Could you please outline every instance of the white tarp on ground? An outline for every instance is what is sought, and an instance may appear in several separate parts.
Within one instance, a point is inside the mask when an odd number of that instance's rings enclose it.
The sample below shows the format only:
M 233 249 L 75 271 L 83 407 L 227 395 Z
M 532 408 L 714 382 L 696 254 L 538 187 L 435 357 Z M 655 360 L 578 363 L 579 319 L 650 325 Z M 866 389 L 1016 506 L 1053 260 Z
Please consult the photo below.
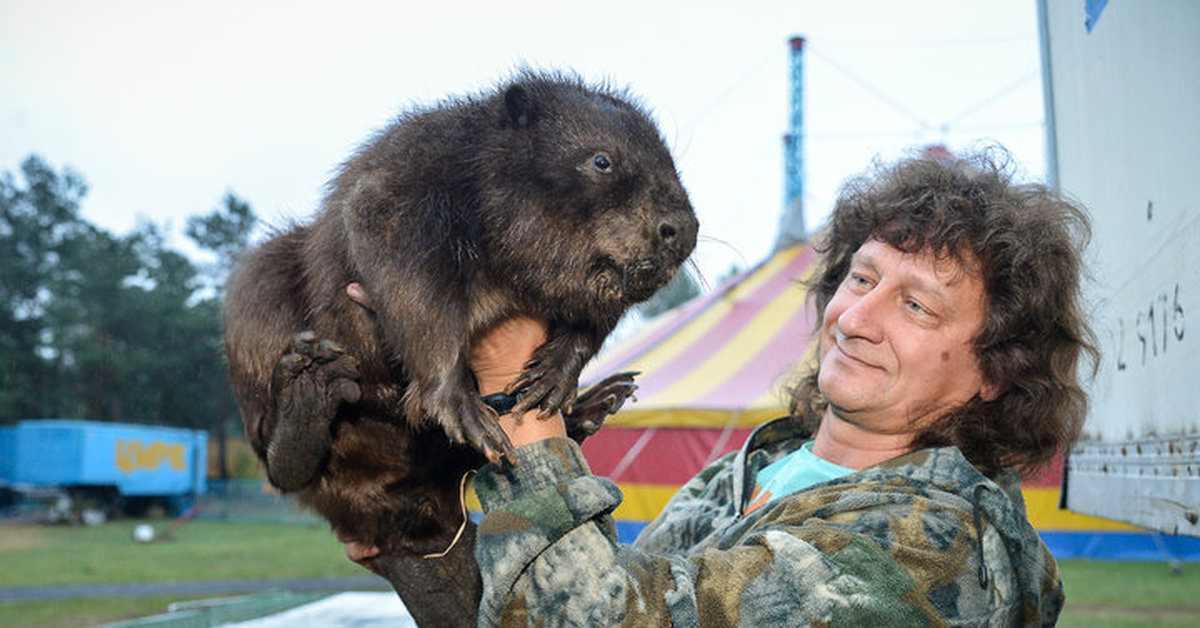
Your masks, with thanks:
M 417 628 L 416 624 L 396 594 L 392 592 L 348 592 L 339 594 L 277 614 L 253 620 L 223 625 L 219 628 Z

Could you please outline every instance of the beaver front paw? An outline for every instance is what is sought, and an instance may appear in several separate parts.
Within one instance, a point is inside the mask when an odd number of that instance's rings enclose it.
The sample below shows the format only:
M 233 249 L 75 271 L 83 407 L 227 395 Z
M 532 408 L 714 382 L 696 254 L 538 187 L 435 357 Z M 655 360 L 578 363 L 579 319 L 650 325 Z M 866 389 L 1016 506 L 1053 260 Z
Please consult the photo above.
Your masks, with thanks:
M 634 379 L 638 372 L 627 371 L 610 375 L 579 395 L 572 410 L 564 416 L 568 436 L 579 443 L 599 430 L 608 416 L 616 413 L 637 388 Z
M 565 416 L 571 413 L 576 399 L 579 376 L 585 363 L 594 353 L 590 338 L 583 334 L 567 332 L 552 333 L 551 337 L 534 352 L 533 357 L 525 366 L 523 373 L 507 387 L 506 392 L 511 394 L 523 390 L 521 399 L 513 409 L 514 414 L 534 408 L 540 408 L 539 419 L 560 412 Z

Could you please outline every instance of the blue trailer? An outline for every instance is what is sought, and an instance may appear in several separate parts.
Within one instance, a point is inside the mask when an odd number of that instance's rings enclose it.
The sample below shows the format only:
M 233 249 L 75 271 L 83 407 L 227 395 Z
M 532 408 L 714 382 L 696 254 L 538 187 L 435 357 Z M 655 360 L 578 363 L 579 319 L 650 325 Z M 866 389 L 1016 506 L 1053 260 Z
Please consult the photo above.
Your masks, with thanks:
M 70 518 L 92 522 L 120 513 L 138 515 L 157 505 L 177 513 L 206 490 L 207 434 L 198 430 L 95 421 L 46 419 L 21 421 L 12 426 L 0 427 L 0 488 L 9 494 L 10 501 L 32 500 L 51 510 L 50 518 Z

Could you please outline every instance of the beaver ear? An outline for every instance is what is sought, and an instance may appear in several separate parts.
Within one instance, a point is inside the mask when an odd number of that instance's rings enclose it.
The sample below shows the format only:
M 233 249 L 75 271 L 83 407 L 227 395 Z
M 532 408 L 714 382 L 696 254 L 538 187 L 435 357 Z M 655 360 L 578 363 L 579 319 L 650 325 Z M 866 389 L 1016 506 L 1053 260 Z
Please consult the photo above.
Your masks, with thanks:
M 514 85 L 507 90 L 504 98 L 509 121 L 517 128 L 526 128 L 529 124 L 531 115 L 530 106 L 530 98 L 526 90 L 519 85 Z

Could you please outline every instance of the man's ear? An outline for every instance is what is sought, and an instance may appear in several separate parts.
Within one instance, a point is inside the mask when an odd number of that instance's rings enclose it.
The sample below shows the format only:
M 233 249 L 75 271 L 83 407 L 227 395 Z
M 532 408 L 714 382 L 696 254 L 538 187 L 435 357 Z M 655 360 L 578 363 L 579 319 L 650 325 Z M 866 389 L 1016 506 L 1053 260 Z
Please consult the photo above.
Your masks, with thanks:
M 1009 387 L 1008 383 L 1002 384 L 986 381 L 985 380 L 979 392 L 979 396 L 983 401 L 988 402 L 994 401 L 1007 391 Z

